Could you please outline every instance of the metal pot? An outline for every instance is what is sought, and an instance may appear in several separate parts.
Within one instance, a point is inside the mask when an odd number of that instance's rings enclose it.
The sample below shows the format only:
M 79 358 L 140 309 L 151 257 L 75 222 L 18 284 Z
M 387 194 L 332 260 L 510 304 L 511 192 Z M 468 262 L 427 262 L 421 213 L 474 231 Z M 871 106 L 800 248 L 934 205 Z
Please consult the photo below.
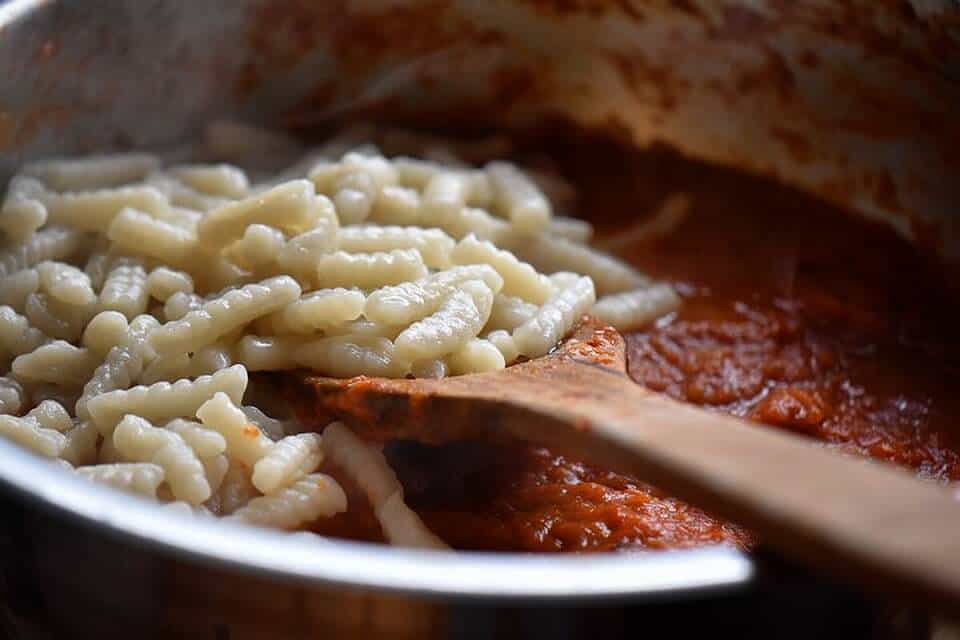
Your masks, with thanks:
M 33 157 L 115 148 L 163 146 L 187 138 L 212 117 L 230 115 L 277 124 L 324 122 L 352 112 L 476 122 L 521 130 L 549 117 L 603 130 L 632 144 L 666 143 L 694 157 L 773 177 L 862 214 L 885 220 L 905 236 L 951 260 L 960 255 L 951 217 L 960 199 L 957 111 L 960 104 L 959 8 L 950 0 L 679 1 L 423 0 L 215 0 L 191 3 L 154 0 L 14 0 L 0 3 L 0 175 Z M 163 513 L 151 505 L 83 483 L 66 482 L 62 472 L 0 441 L 1 565 L 5 630 L 18 637 L 110 635 L 286 638 L 319 633 L 334 637 L 577 637 L 671 624 L 675 631 L 702 631 L 723 623 L 742 633 L 799 637 L 831 630 L 869 631 L 877 608 L 857 594 L 794 570 L 723 549 L 583 557 L 421 553 L 347 542 L 325 543 Z

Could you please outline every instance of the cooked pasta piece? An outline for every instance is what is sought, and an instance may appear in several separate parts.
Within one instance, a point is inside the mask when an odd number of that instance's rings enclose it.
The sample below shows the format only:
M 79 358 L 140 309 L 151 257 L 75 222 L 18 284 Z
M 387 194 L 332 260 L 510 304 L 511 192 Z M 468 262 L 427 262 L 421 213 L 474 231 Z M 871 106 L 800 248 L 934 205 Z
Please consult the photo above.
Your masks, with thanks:
M 386 186 L 380 193 L 373 206 L 369 219 L 370 221 L 395 225 L 408 225 L 421 224 L 421 198 L 419 192 L 411 188 L 399 186 Z
M 313 184 L 306 180 L 293 180 L 267 191 L 239 201 L 227 204 L 208 213 L 197 226 L 197 234 L 200 245 L 208 250 L 222 249 L 241 238 L 249 225 L 258 223 L 272 226 L 294 234 L 310 230 L 318 218 L 334 216 L 333 205 L 327 198 L 315 194 Z
M 227 519 L 254 525 L 283 529 L 292 529 L 315 520 L 320 517 L 329 517 L 347 510 L 346 496 L 339 484 L 330 476 L 316 472 L 301 479 L 292 485 L 267 496 L 256 497 L 230 515 Z
M 30 235 L 16 245 L 0 250 L 0 279 L 48 260 L 64 260 L 79 252 L 85 243 L 82 234 L 76 230 L 59 227 L 47 227 Z
M 585 221 L 577 218 L 558 216 L 551 219 L 547 229 L 547 234 L 567 239 L 567 240 L 581 244 L 585 244 L 589 242 L 593 235 L 593 229 L 592 225 Z
M 19 417 L 7 415 L 0 415 L 0 435 L 42 456 L 50 458 L 56 458 L 60 456 L 65 448 L 67 439 L 65 435 L 61 432 L 43 427 L 34 419 L 29 417 Z
M 600 298 L 593 307 L 592 312 L 595 316 L 622 331 L 640 329 L 657 319 L 676 310 L 680 304 L 680 300 L 673 288 L 664 283 L 645 288 Z
M 65 433 L 65 444 L 60 456 L 75 466 L 86 465 L 97 463 L 97 448 L 100 435 L 94 424 L 88 421 L 82 421 Z
M 165 428 L 179 435 L 194 451 L 202 459 L 213 457 L 224 453 L 227 448 L 227 442 L 220 433 L 192 420 L 178 418 L 166 423 Z
M 250 480 L 250 468 L 238 461 L 228 459 L 228 468 L 215 498 L 218 513 L 222 516 L 228 515 L 233 513 L 247 504 L 254 498 L 260 495 Z
M 0 414 L 7 415 L 18 415 L 28 402 L 22 385 L 15 379 L 8 376 L 0 377 Z
M 166 197 L 157 189 L 151 186 L 127 186 L 117 188 L 44 195 L 44 203 L 47 208 L 50 221 L 55 224 L 61 224 L 84 231 L 106 232 L 117 215 L 124 209 L 131 209 L 154 215 L 161 215 L 167 212 L 170 206 Z
M 570 330 L 583 314 L 587 312 L 595 301 L 594 285 L 590 277 L 579 277 L 571 285 L 561 290 L 558 294 L 543 305 L 535 316 L 516 329 L 513 335 L 519 354 L 529 357 L 537 357 L 548 353 Z
M 500 351 L 506 364 L 510 364 L 516 361 L 519 355 L 519 351 L 515 341 L 511 333 L 506 330 L 496 330 L 489 333 L 485 338 Z
M 277 254 L 276 263 L 277 268 L 292 275 L 305 284 L 312 286 L 315 279 L 318 260 L 325 254 L 335 250 L 337 237 L 335 224 L 323 223 L 315 228 L 291 238 Z
M 167 299 L 163 308 L 164 317 L 168 322 L 181 319 L 191 312 L 199 310 L 203 307 L 204 299 L 195 294 L 183 292 L 176 292 Z
M 77 347 L 63 340 L 57 340 L 40 346 L 28 353 L 19 356 L 12 362 L 12 370 L 18 379 L 36 382 L 44 382 L 67 387 L 82 387 L 91 376 L 98 365 L 99 360 L 96 355 L 87 349 Z
M 146 462 L 156 464 L 164 470 L 164 479 L 176 499 L 185 501 L 192 505 L 199 505 L 210 497 L 211 491 L 203 466 L 195 453 L 178 434 L 152 425 L 147 419 L 134 415 L 126 415 L 115 428 L 112 439 L 117 451 L 125 458 L 134 462 Z
M 154 155 L 135 152 L 87 156 L 79 159 L 70 158 L 47 160 L 26 165 L 22 170 L 23 174 L 38 179 L 51 189 L 58 191 L 70 191 L 89 190 L 110 187 L 115 187 L 142 180 L 148 174 L 159 167 L 159 159 Z
M 197 249 L 197 239 L 194 231 L 157 218 L 132 208 L 124 208 L 112 221 L 107 232 L 107 237 L 122 249 L 135 253 L 142 253 L 171 265 L 188 266 L 196 259 Z
M 47 399 L 40 402 L 26 414 L 26 417 L 36 420 L 40 426 L 62 432 L 66 432 L 74 426 L 72 418 L 63 405 L 56 401 L 51 399 Z
M 204 468 L 205 476 L 212 492 L 217 492 L 221 486 L 226 475 L 229 465 L 229 460 L 226 455 L 220 454 L 201 459 L 201 463 Z
M 387 325 L 407 325 L 421 319 L 434 312 L 440 304 L 461 286 L 465 282 L 472 280 L 480 280 L 495 293 L 499 292 L 503 285 L 503 278 L 489 265 L 471 265 L 452 268 L 439 272 L 417 282 L 408 282 L 376 290 L 367 297 L 364 312 L 368 319 Z
M 495 204 L 511 222 L 511 226 L 517 231 L 524 234 L 530 234 L 544 229 L 552 214 L 550 203 L 534 182 L 515 166 L 504 162 L 492 162 L 485 167 L 493 190 Z
M 470 195 L 471 182 L 468 175 L 463 172 L 445 170 L 434 173 L 430 178 L 424 188 L 421 209 L 425 220 L 434 224 L 450 219 L 458 215 L 466 205 Z
M 263 224 L 251 224 L 246 229 L 241 239 L 236 242 L 230 249 L 230 254 L 233 260 L 241 267 L 252 270 L 262 269 L 274 262 L 286 243 L 283 233 L 278 229 Z
M 299 366 L 296 359 L 296 353 L 303 343 L 301 338 L 282 336 L 262 336 L 246 335 L 238 343 L 236 349 L 236 359 L 250 371 L 276 371 L 293 369 Z
M 194 290 L 193 278 L 188 273 L 162 266 L 153 269 L 147 277 L 146 282 L 146 287 L 150 296 L 159 301 L 164 303 L 172 296 L 177 293 L 193 294 Z
M 389 377 L 401 377 L 407 372 L 408 364 L 396 356 L 393 343 L 385 337 L 346 335 L 323 338 L 304 343 L 295 348 L 290 347 L 295 365 L 311 369 L 328 376 L 347 378 L 362 375 Z
M 217 393 L 223 393 L 237 404 L 241 401 L 247 385 L 247 372 L 243 366 L 235 365 L 208 376 L 203 376 L 194 380 L 179 380 L 175 383 L 161 382 L 148 386 L 140 386 L 125 390 L 114 390 L 92 398 L 86 403 L 91 417 L 103 435 L 109 435 L 123 416 L 129 413 L 135 413 L 155 423 L 163 423 L 175 418 L 194 416 L 199 408 Z
M 416 227 L 358 225 L 341 228 L 337 234 L 338 249 L 349 252 L 380 252 L 398 249 L 417 249 L 427 267 L 434 269 L 444 269 L 451 266 L 450 254 L 456 242 L 440 229 L 427 229 Z
M 543 304 L 550 295 L 552 289 L 547 277 L 537 272 L 532 266 L 519 260 L 510 251 L 500 250 L 492 242 L 479 240 L 471 234 L 458 243 L 451 254 L 451 258 L 455 264 L 461 265 L 478 264 L 487 264 L 493 267 L 503 279 L 502 293 L 518 297 L 535 304 Z
M 457 350 L 450 354 L 447 358 L 450 373 L 454 375 L 461 375 L 471 373 L 481 373 L 503 369 L 506 365 L 506 360 L 498 347 L 488 340 L 473 337 Z
M 488 331 L 506 330 L 511 331 L 531 318 L 536 314 L 538 307 L 515 296 L 509 296 L 501 293 L 495 296 L 491 313 L 485 328 Z
M 652 283 L 649 278 L 616 258 L 585 246 L 570 241 L 564 238 L 545 235 L 539 235 L 516 243 L 513 247 L 521 257 L 543 272 L 570 271 L 589 276 L 593 279 L 599 295 L 618 293 L 648 286 Z
M 395 341 L 395 352 L 398 357 L 409 362 L 416 360 L 442 357 L 459 349 L 480 332 L 488 318 L 493 300 L 493 293 L 482 281 L 467 281 L 444 302 L 435 313 L 411 325 L 400 334 Z
M 233 352 L 232 345 L 228 345 L 223 343 L 214 343 L 216 344 L 206 346 L 199 350 L 190 357 L 188 375 L 191 377 L 197 377 L 213 373 L 226 368 L 233 364 Z
M 142 260 L 138 258 L 120 257 L 112 261 L 106 275 L 104 283 L 99 295 L 99 305 L 101 309 L 118 311 L 131 320 L 146 311 L 149 299 L 149 294 L 147 288 L 147 274 Z
M 418 279 L 426 276 L 428 271 L 419 252 L 415 249 L 398 249 L 387 252 L 359 253 L 350 253 L 339 251 L 321 256 L 316 263 L 315 282 L 318 287 L 330 288 L 355 286 L 364 289 L 371 289 Z
M 449 546 L 429 530 L 420 517 L 406 505 L 402 492 L 398 491 L 381 503 L 375 510 L 375 515 L 383 530 L 385 537 L 392 545 L 409 548 L 432 549 L 449 549 Z
M 442 378 L 448 376 L 448 366 L 444 359 L 425 359 L 414 361 L 410 367 L 410 373 L 416 378 Z
M 170 174 L 196 191 L 209 195 L 232 199 L 239 199 L 245 197 L 249 190 L 249 184 L 246 174 L 239 168 L 224 164 L 216 165 L 186 165 L 169 169 Z
M 76 473 L 82 477 L 94 482 L 101 483 L 126 492 L 156 498 L 157 490 L 164 481 L 165 477 L 165 470 L 160 466 L 150 462 L 140 462 L 136 463 L 119 463 L 94 465 L 77 468 Z
M 275 443 L 268 453 L 253 466 L 252 481 L 255 487 L 263 493 L 269 495 L 291 484 L 303 476 L 315 471 L 322 461 L 321 438 L 317 433 L 304 433 L 288 436 Z
M 47 222 L 48 216 L 46 208 L 41 200 L 44 189 L 42 184 L 32 178 L 20 175 L 12 178 L 8 186 L 6 195 L 0 208 L 0 230 L 8 237 L 16 241 L 22 241 L 28 237 Z
M 160 353 L 182 353 L 193 352 L 214 342 L 221 337 L 259 317 L 272 313 L 299 298 L 302 290 L 295 280 L 288 276 L 280 276 L 233 290 L 206 303 L 198 310 L 190 312 L 181 319 L 169 322 L 153 331 L 150 336 L 150 344 Z
M 186 352 L 170 353 L 159 355 L 146 366 L 138 379 L 139 384 L 149 385 L 166 380 L 177 380 L 190 377 L 191 369 L 191 358 Z
M 27 297 L 39 290 L 40 282 L 39 275 L 35 269 L 24 269 L 4 277 L 0 277 L 0 305 L 9 306 L 21 314 L 24 310 Z
M 133 349 L 126 347 L 118 346 L 111 349 L 103 362 L 99 365 L 85 385 L 75 407 L 76 415 L 82 419 L 88 419 L 90 415 L 87 406 L 90 400 L 96 397 L 109 392 L 129 388 L 140 375 L 143 368 L 143 357 Z
M 90 279 L 85 272 L 69 264 L 56 261 L 44 261 L 37 265 L 36 269 L 39 279 L 39 285 L 42 290 L 58 301 L 71 305 L 87 305 L 97 300 Z
M 511 231 L 509 224 L 503 220 L 492 215 L 485 210 L 466 206 L 457 216 L 436 222 L 437 226 L 458 240 L 462 239 L 472 234 L 480 239 L 498 242 L 502 239 L 508 237 Z
M 307 334 L 357 319 L 363 312 L 366 297 L 359 290 L 337 289 L 322 289 L 310 292 L 276 312 L 259 320 L 258 326 L 268 327 L 274 333 L 290 333 Z
M 86 326 L 81 337 L 81 344 L 103 360 L 114 346 L 121 344 L 126 340 L 129 330 L 129 324 L 126 317 L 118 311 L 103 311 L 94 316 Z
M 32 351 L 48 340 L 44 333 L 33 327 L 26 317 L 22 316 L 10 307 L 0 305 L 0 355 L 12 358 Z
M 261 432 L 259 428 L 248 421 L 245 414 L 225 394 L 219 393 L 198 408 L 197 416 L 206 427 L 222 435 L 226 443 L 226 452 L 230 459 L 238 461 L 250 468 L 254 467 L 256 463 L 270 453 L 275 444 Z
M 82 334 L 84 327 L 94 314 L 96 310 L 96 304 L 84 305 L 72 305 L 63 303 L 42 292 L 38 292 L 29 295 L 24 306 L 24 314 L 31 324 L 50 337 L 73 341 L 77 340 Z

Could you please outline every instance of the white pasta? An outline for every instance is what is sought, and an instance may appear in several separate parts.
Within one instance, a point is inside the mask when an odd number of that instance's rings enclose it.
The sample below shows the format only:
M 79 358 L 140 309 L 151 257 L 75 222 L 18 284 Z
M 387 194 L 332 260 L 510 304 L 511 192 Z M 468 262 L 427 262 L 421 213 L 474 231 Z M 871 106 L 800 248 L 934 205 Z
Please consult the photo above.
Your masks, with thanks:
M 389 377 L 401 377 L 407 372 L 408 364 L 395 356 L 394 344 L 388 339 L 381 337 L 346 335 L 318 339 L 302 344 L 291 350 L 296 365 L 314 370 L 324 375 L 347 378 L 362 375 Z
M 147 290 L 150 296 L 164 303 L 172 296 L 177 293 L 190 294 L 194 292 L 194 284 L 193 279 L 188 273 L 161 266 L 153 269 L 147 277 L 146 282 Z
M 47 160 L 26 165 L 22 170 L 23 174 L 40 180 L 51 189 L 58 191 L 77 191 L 119 186 L 141 180 L 149 173 L 159 167 L 159 158 L 150 154 L 133 152 L 90 156 L 80 159 L 61 159 Z
M 508 296 L 501 293 L 495 296 L 492 311 L 485 328 L 488 331 L 506 330 L 511 331 L 531 318 L 536 314 L 538 307 L 515 296 Z
M 243 337 L 236 346 L 236 359 L 250 371 L 277 371 L 296 368 L 298 364 L 296 358 L 297 351 L 303 344 L 302 340 L 298 338 L 275 336 L 257 336 L 249 335 Z
M 177 380 L 190 377 L 191 369 L 191 358 L 186 352 L 160 354 L 145 367 L 138 379 L 139 384 L 149 385 L 166 380 Z
M 227 448 L 227 443 L 223 436 L 219 433 L 191 420 L 179 418 L 166 423 L 165 428 L 179 435 L 194 451 L 199 458 L 203 459 L 213 457 L 224 453 Z
M 232 346 L 220 343 L 206 346 L 199 350 L 190 357 L 188 375 L 191 377 L 197 377 L 213 373 L 226 368 L 232 365 L 234 360 Z
M 60 227 L 48 227 L 34 233 L 16 245 L 0 250 L 0 280 L 21 270 L 29 268 L 48 260 L 65 260 L 79 251 L 83 245 L 83 235 L 77 231 Z
M 24 306 L 24 313 L 30 324 L 51 337 L 67 340 L 74 341 L 80 337 L 86 324 L 96 311 L 96 304 L 80 306 L 65 304 L 41 292 L 29 294 Z
M 227 518 L 249 524 L 284 529 L 292 529 L 321 517 L 329 517 L 346 510 L 347 506 L 346 496 L 339 484 L 332 478 L 324 474 L 317 473 L 306 476 L 294 484 L 271 495 L 254 498 Z
M 40 199 L 44 191 L 43 185 L 35 179 L 21 175 L 13 177 L 8 186 L 7 193 L 0 209 L 0 231 L 10 238 L 16 241 L 21 241 L 27 238 L 46 223 L 48 218 L 47 210 Z
M 94 316 L 86 326 L 81 337 L 81 344 L 103 360 L 113 347 L 126 341 L 129 330 L 129 324 L 126 317 L 118 311 L 103 311 Z
M 422 214 L 428 222 L 439 224 L 458 215 L 466 205 L 470 192 L 471 182 L 466 173 L 454 171 L 438 171 L 431 176 L 424 188 L 422 203 Z
M 171 168 L 169 172 L 172 176 L 199 192 L 210 195 L 232 199 L 241 199 L 249 192 L 249 184 L 246 174 L 238 168 L 230 165 L 220 164 L 218 165 L 191 165 Z
M 246 229 L 241 239 L 231 246 L 230 254 L 236 263 L 244 268 L 253 270 L 262 269 L 276 260 L 279 253 L 284 248 L 286 243 L 283 233 L 278 229 L 263 224 L 251 224 Z
M 387 186 L 382 190 L 373 206 L 369 219 L 371 221 L 395 225 L 408 225 L 419 224 L 421 220 L 421 196 L 416 190 L 399 186 Z
M 422 520 L 404 501 L 402 492 L 398 491 L 381 503 L 375 510 L 375 515 L 383 530 L 385 536 L 391 544 L 402 547 L 428 549 L 449 549 L 448 545 L 429 530 Z
M 592 237 L 593 233 L 593 229 L 591 225 L 585 221 L 577 218 L 558 216 L 552 219 L 549 224 L 547 229 L 547 233 L 552 236 L 561 237 L 575 243 L 584 244 L 588 243 Z
M 547 353 L 562 337 L 568 333 L 581 316 L 587 312 L 595 301 L 594 285 L 590 277 L 578 277 L 574 283 L 560 291 L 556 296 L 546 302 L 540 309 L 535 316 L 516 329 L 513 334 L 519 354 L 534 358 Z
M 410 362 L 421 359 L 438 358 L 458 350 L 479 333 L 487 321 L 493 301 L 493 292 L 481 281 L 467 281 L 444 302 L 435 313 L 415 323 L 400 333 L 395 342 L 396 356 Z
M 503 279 L 502 293 L 518 297 L 535 304 L 542 304 L 549 296 L 552 289 L 546 277 L 536 271 L 532 266 L 519 260 L 511 252 L 498 249 L 492 242 L 479 240 L 471 234 L 458 243 L 451 254 L 453 262 L 460 265 L 477 264 L 487 264 L 493 267 Z
M 61 453 L 62 458 L 75 465 L 87 465 L 97 463 L 97 447 L 100 435 L 95 426 L 91 422 L 85 421 L 78 424 L 65 433 L 65 445 Z
M 259 317 L 266 315 L 279 309 L 299 298 L 302 290 L 294 279 L 288 276 L 280 276 L 231 291 L 203 305 L 200 309 L 190 312 L 182 318 L 168 323 L 153 331 L 150 336 L 150 343 L 159 353 L 183 353 L 195 351 L 214 342 L 221 337 Z
M 461 375 L 471 373 L 481 373 L 503 369 L 506 365 L 505 357 L 496 345 L 485 339 L 474 338 L 468 341 L 461 347 L 447 357 L 447 361 L 451 375 Z
M 205 476 L 212 492 L 217 492 L 221 487 L 228 471 L 230 463 L 226 455 L 222 454 L 218 454 L 213 456 L 201 459 L 202 466 L 203 464 Z
M 39 403 L 24 416 L 34 420 L 41 426 L 48 429 L 52 429 L 56 431 L 65 432 L 69 430 L 74 426 L 72 418 L 65 408 L 57 401 L 50 399 L 46 399 Z
M 169 297 L 166 301 L 163 308 L 164 317 L 168 322 L 181 319 L 191 312 L 199 310 L 203 307 L 204 301 L 201 297 L 195 294 L 183 292 L 176 292 Z
M 0 354 L 7 357 L 15 357 L 32 351 L 45 342 L 47 338 L 42 332 L 33 327 L 27 319 L 10 307 L 0 305 Z
M 440 229 L 427 229 L 416 227 L 358 225 L 345 227 L 339 230 L 337 238 L 339 249 L 348 252 L 380 252 L 398 249 L 414 249 L 418 250 L 426 266 L 432 269 L 444 269 L 451 266 L 450 254 L 456 242 Z
M 161 215 L 167 212 L 170 206 L 166 197 L 157 189 L 151 186 L 130 186 L 118 188 L 45 195 L 44 200 L 51 222 L 86 231 L 106 232 L 117 215 L 123 210 L 128 208 L 154 215 Z
M 227 204 L 208 213 L 196 227 L 200 245 L 209 250 L 221 249 L 241 238 L 249 225 L 259 223 L 279 228 L 290 233 L 300 233 L 313 227 L 316 220 L 322 217 L 332 216 L 333 205 L 326 197 L 315 195 L 312 183 L 306 180 L 294 180 L 260 194 L 235 202 Z
M 138 463 L 125 463 L 103 464 L 87 466 L 76 469 L 78 475 L 91 481 L 107 485 L 120 490 L 149 497 L 156 498 L 157 490 L 165 478 L 165 470 L 157 464 L 146 462 Z
M 112 310 L 120 312 L 130 320 L 146 311 L 149 299 L 149 295 L 146 284 L 147 274 L 141 259 L 135 258 L 121 257 L 112 261 L 106 275 L 104 283 L 99 295 L 99 307 L 104 310 Z
M 164 478 L 174 497 L 194 505 L 199 505 L 210 497 L 211 491 L 203 466 L 194 452 L 179 435 L 173 432 L 153 426 L 149 421 L 134 415 L 126 415 L 117 426 L 112 437 L 114 445 L 123 457 L 134 462 L 147 462 L 156 464 L 164 470 Z
M 247 385 L 247 372 L 243 366 L 235 365 L 208 376 L 203 376 L 194 380 L 179 380 L 175 383 L 161 382 L 148 386 L 140 386 L 125 390 L 114 390 L 91 398 L 86 405 L 91 417 L 103 435 L 109 435 L 123 416 L 129 413 L 135 413 L 155 423 L 163 423 L 178 417 L 195 416 L 198 408 L 218 393 L 223 393 L 235 403 L 240 403 Z
M 230 515 L 245 505 L 260 494 L 253 485 L 250 479 L 250 467 L 234 460 L 229 460 L 229 465 L 216 496 L 217 510 L 220 515 Z
M 662 316 L 676 310 L 679 306 L 680 300 L 673 288 L 665 283 L 619 294 L 614 294 L 600 298 L 593 307 L 592 313 L 600 319 L 622 331 L 640 329 Z
M 472 280 L 480 280 L 495 293 L 499 292 L 503 285 L 503 278 L 489 265 L 472 265 L 463 267 L 456 267 L 436 273 L 418 282 L 409 282 L 383 288 L 373 292 L 367 298 L 364 311 L 367 318 L 386 325 L 407 325 L 421 319 L 434 312 L 440 304 L 461 286 L 465 282 Z
M 442 359 L 425 359 L 414 361 L 410 367 L 410 373 L 416 378 L 442 378 L 448 376 L 448 367 L 446 362 Z
M 466 206 L 457 216 L 436 222 L 436 226 L 442 229 L 456 239 L 462 239 L 471 234 L 481 239 L 496 242 L 508 237 L 511 231 L 509 224 L 503 220 L 492 215 L 485 210 Z
M 130 252 L 138 252 L 173 265 L 189 265 L 195 258 L 197 250 L 197 238 L 193 231 L 157 218 L 132 208 L 126 208 L 115 217 L 109 226 L 106 236 L 118 246 Z
M 551 216 L 550 203 L 536 185 L 516 167 L 508 163 L 494 162 L 487 165 L 486 170 L 490 180 L 496 205 L 511 222 L 511 226 L 519 232 L 527 234 L 539 231 L 546 226 Z
M 206 427 L 215 431 L 224 437 L 229 456 L 251 468 L 272 449 L 274 443 L 261 432 L 257 426 L 249 422 L 244 414 L 227 394 L 217 393 L 197 410 L 196 415 Z
M 355 286 L 364 289 L 370 289 L 418 279 L 426 276 L 428 271 L 419 252 L 415 249 L 398 249 L 387 252 L 359 253 L 349 253 L 338 251 L 321 256 L 316 262 L 315 281 L 317 286 L 327 288 Z
M 29 353 L 18 356 L 12 363 L 12 370 L 18 379 L 36 382 L 44 382 L 67 387 L 82 387 L 86 381 L 90 379 L 98 365 L 100 359 L 88 349 L 77 347 L 65 341 L 57 340 L 38 347 Z
M 143 358 L 136 350 L 126 347 L 118 346 L 111 349 L 104 360 L 97 368 L 91 377 L 85 384 L 75 407 L 76 415 L 82 419 L 89 418 L 88 404 L 91 399 L 110 392 L 129 388 L 140 375 L 143 368 Z
M 0 435 L 42 456 L 50 458 L 56 458 L 60 456 L 65 448 L 67 439 L 65 435 L 58 431 L 42 427 L 35 419 L 27 417 L 19 417 L 7 415 L 0 415 Z
M 316 275 L 317 264 L 321 256 L 336 249 L 336 224 L 324 223 L 315 228 L 291 238 L 277 254 L 276 263 L 278 268 L 292 275 L 305 284 L 312 285 Z
M 39 279 L 39 288 L 58 301 L 71 305 L 87 305 L 97 300 L 90 279 L 85 272 L 69 264 L 55 261 L 44 261 L 37 265 L 36 269 Z
M 0 414 L 7 415 L 18 415 L 28 402 L 22 385 L 15 379 L 11 377 L 0 377 Z
M 301 477 L 314 472 L 322 461 L 321 438 L 317 433 L 303 433 L 288 436 L 275 443 L 267 454 L 254 464 L 252 478 L 253 485 L 264 494 L 271 494 L 282 488 L 291 484 Z
M 321 329 L 327 328 L 357 319 L 363 312 L 366 297 L 359 290 L 338 289 L 322 289 L 305 294 L 299 299 L 259 321 L 263 326 L 268 327 L 275 333 L 290 333 L 309 334 Z
M 518 243 L 514 248 L 521 257 L 544 272 L 570 271 L 589 276 L 593 279 L 597 290 L 600 295 L 623 292 L 651 285 L 650 279 L 616 258 L 560 237 L 541 235 Z
M 40 282 L 39 275 L 35 269 L 24 269 L 4 277 L 0 277 L 0 305 L 8 306 L 21 313 L 24 311 L 27 297 L 39 290 Z
M 517 360 L 519 356 L 519 350 L 511 333 L 506 330 L 495 330 L 486 335 L 486 339 L 500 351 L 506 364 L 510 364 Z

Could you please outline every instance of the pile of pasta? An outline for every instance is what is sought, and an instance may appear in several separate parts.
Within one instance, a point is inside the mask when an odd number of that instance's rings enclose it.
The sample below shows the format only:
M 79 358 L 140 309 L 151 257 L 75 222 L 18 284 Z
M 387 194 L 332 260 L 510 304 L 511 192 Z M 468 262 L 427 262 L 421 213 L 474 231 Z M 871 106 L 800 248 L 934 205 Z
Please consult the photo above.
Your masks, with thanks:
M 320 433 L 303 432 L 295 420 L 271 418 L 255 405 L 249 372 L 307 369 L 329 376 L 435 377 L 491 371 L 548 353 L 587 311 L 623 329 L 641 326 L 675 309 L 679 300 L 671 288 L 588 246 L 592 230 L 584 221 L 556 216 L 540 182 L 516 165 L 498 160 L 472 167 L 447 150 L 441 160 L 389 157 L 373 145 L 345 145 L 342 140 L 305 151 L 279 135 L 219 122 L 209 128 L 199 161 L 164 163 L 156 154 L 130 153 L 51 160 L 28 165 L 10 181 L 0 214 L 0 368 L 0 433 L 84 478 L 167 503 L 174 509 L 292 530 L 347 509 L 346 493 L 334 478 L 318 471 L 326 457 L 364 491 L 391 544 L 443 547 L 404 502 L 402 487 L 381 452 L 336 422 Z M 301 156 L 290 168 L 268 175 L 240 166 L 280 147 Z

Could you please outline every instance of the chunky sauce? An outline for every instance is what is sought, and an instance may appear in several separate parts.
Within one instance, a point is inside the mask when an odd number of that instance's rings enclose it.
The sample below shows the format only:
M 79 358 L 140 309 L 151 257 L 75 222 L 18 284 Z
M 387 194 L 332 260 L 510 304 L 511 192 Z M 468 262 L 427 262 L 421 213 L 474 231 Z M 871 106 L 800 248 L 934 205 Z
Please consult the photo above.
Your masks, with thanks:
M 582 188 L 578 211 L 598 225 L 600 241 L 614 236 L 671 191 L 685 190 L 694 202 L 689 216 L 672 234 L 652 244 L 622 248 L 619 253 L 651 274 L 675 283 L 685 298 L 681 312 L 628 337 L 629 372 L 637 382 L 674 397 L 815 438 L 830 446 L 915 468 L 920 476 L 943 482 L 960 480 L 960 399 L 954 391 L 959 358 L 956 307 L 941 273 L 887 229 L 848 217 L 816 201 L 770 183 L 690 163 L 659 152 L 632 155 L 592 146 L 586 151 L 573 143 L 555 153 L 564 172 Z M 685 547 L 718 542 L 748 548 L 753 542 L 750 533 L 658 491 L 635 478 L 598 469 L 530 444 L 497 445 L 473 442 L 431 447 L 408 442 L 388 442 L 385 452 L 405 485 L 408 500 L 433 530 L 455 547 L 466 549 L 560 551 Z M 360 499 L 351 501 L 351 512 L 318 524 L 318 531 L 354 538 L 379 539 L 379 529 Z

